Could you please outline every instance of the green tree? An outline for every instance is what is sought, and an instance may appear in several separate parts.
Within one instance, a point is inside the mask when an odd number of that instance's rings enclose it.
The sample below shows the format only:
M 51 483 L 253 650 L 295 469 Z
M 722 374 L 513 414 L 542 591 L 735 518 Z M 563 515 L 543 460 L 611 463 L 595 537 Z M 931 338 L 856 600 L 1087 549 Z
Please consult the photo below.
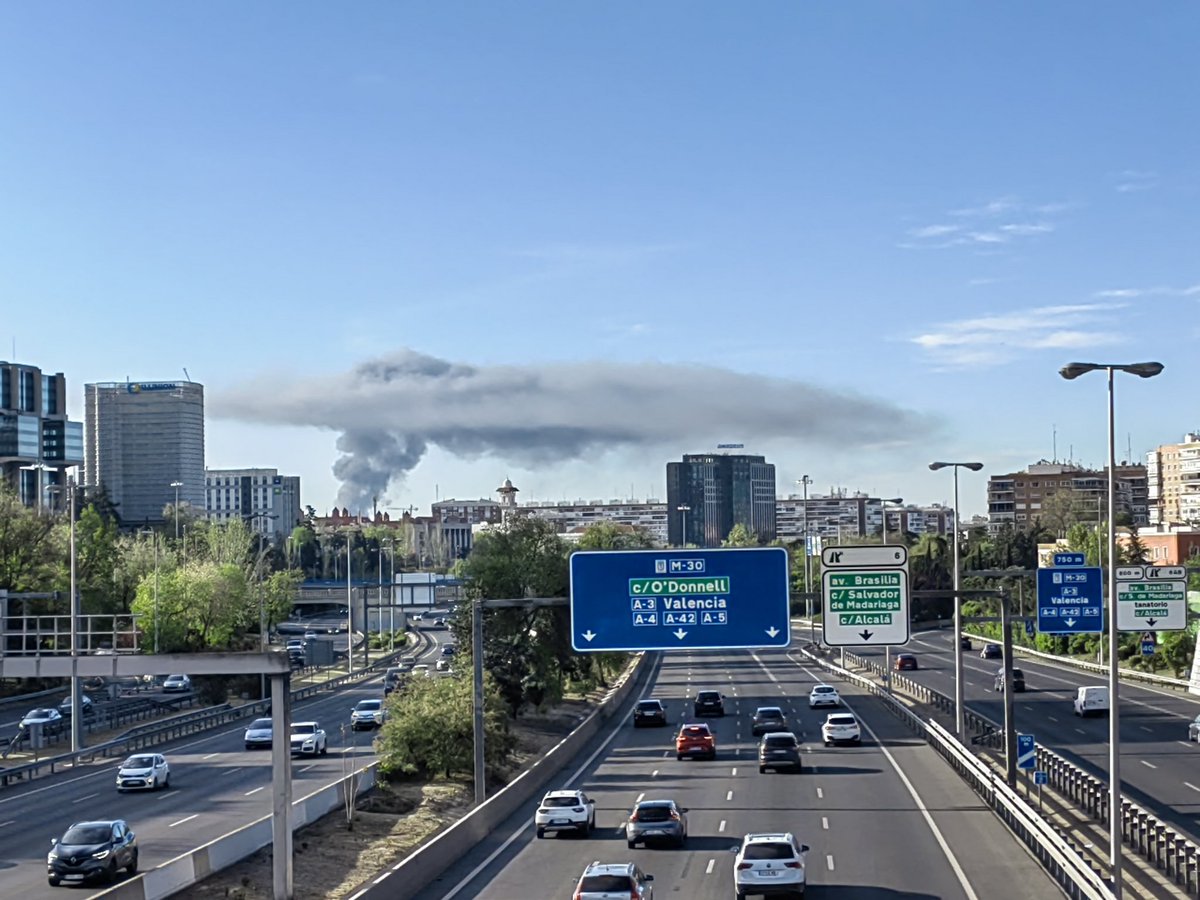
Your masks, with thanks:
M 724 541 L 722 543 L 722 547 L 756 547 L 760 543 L 756 534 L 749 529 L 744 523 L 739 522 L 733 525 Z
M 190 560 L 164 573 L 160 568 L 157 596 L 157 621 L 153 573 L 141 579 L 133 605 L 133 614 L 138 615 L 142 633 L 151 641 L 157 627 L 161 652 L 196 651 L 214 649 L 241 649 L 239 638 L 252 622 L 257 627 L 257 603 L 250 603 L 246 574 L 243 568 L 231 563 L 220 564 L 206 560 Z
M 611 550 L 622 551 L 627 550 L 650 549 L 654 547 L 654 541 L 650 534 L 642 528 L 617 524 L 610 522 L 598 522 L 587 526 L 576 545 L 576 549 L 593 551 L 600 550 Z
M 438 775 L 448 778 L 474 772 L 472 684 L 469 678 L 456 676 L 449 678 L 412 678 L 386 699 L 388 718 L 380 730 L 376 744 L 382 772 L 389 777 L 412 776 L 423 778 Z M 513 743 L 505 714 L 505 704 L 492 678 L 485 673 L 485 766 L 492 770 L 507 759 Z
M 1175 678 L 1188 677 L 1192 664 L 1195 647 L 1196 635 L 1188 630 L 1168 632 L 1158 646 L 1157 653 L 1165 664 L 1170 667 Z
M 13 592 L 33 592 L 46 591 L 54 579 L 66 554 L 60 536 L 56 531 L 53 517 L 24 506 L 15 491 L 5 483 L 0 482 L 0 587 Z

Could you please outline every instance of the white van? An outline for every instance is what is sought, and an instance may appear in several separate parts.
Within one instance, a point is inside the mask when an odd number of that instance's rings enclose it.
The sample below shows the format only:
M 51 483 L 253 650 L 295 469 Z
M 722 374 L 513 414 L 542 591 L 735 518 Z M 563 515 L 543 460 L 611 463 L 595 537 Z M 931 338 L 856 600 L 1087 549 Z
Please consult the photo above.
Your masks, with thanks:
M 1083 686 L 1078 688 L 1074 703 L 1074 714 L 1082 717 L 1090 715 L 1108 715 L 1110 708 L 1110 701 L 1109 688 L 1105 686 Z

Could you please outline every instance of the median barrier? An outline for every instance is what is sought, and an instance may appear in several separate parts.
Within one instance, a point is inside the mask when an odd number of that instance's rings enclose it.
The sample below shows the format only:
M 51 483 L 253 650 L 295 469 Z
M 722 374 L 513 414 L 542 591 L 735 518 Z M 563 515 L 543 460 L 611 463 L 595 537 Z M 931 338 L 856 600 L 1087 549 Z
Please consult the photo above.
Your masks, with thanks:
M 1109 666 L 1059 655 L 1047 653 L 1018 645 L 1014 643 L 1013 648 L 1014 653 L 1107 676 L 1109 671 Z M 1176 689 L 1189 690 L 1190 684 L 1189 680 L 1157 675 L 1125 667 L 1119 667 L 1119 676 L 1122 680 L 1142 682 Z M 985 643 L 1003 644 L 1003 641 L 973 634 L 967 636 Z
M 646 655 L 640 655 L 596 709 L 566 737 L 504 788 L 385 872 L 368 887 L 353 896 L 365 900 L 410 900 L 464 856 L 497 827 L 533 798 L 568 764 L 588 748 L 603 724 L 614 716 L 637 684 L 641 683 L 649 667 L 645 665 Z

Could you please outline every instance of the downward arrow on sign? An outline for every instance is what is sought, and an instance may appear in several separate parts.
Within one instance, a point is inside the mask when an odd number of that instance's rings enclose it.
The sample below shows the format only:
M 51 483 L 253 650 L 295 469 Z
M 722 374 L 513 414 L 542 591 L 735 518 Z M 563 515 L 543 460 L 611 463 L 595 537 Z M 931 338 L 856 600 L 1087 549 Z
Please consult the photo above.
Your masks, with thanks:
M 1064 623 L 1068 625 L 1068 627 L 1073 627 L 1076 622 L 1076 620 L 1072 619 L 1066 619 Z
M 865 629 L 860 635 L 864 640 L 869 640 L 873 634 Z
M 687 632 L 681 628 L 673 633 L 677 638 L 681 640 L 686 637 Z
M 772 628 L 766 629 L 766 633 L 767 633 L 769 637 L 774 638 L 780 633 L 780 630 L 774 627 L 770 627 Z
M 1147 621 L 1147 625 L 1151 627 L 1152 627 L 1156 624 L 1157 620 L 1158 619 L 1148 619 Z
M 582 637 L 589 642 L 593 640 L 596 634 L 589 629 L 588 631 L 583 633 Z

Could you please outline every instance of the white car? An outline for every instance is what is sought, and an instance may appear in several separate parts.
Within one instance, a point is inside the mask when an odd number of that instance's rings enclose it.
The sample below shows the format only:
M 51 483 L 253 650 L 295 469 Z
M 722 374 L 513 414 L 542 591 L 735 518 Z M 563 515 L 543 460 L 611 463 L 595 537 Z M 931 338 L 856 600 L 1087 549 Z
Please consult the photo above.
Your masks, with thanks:
M 121 764 L 116 777 L 116 785 L 118 792 L 134 789 L 158 790 L 160 788 L 169 788 L 170 774 L 169 765 L 163 754 L 134 754 Z
M 810 709 L 822 706 L 828 706 L 841 707 L 840 695 L 834 686 L 826 684 L 816 684 L 810 692 L 809 701 Z
M 429 666 L 426 664 L 417 664 L 412 667 L 412 677 L 431 677 L 432 673 Z
M 548 792 L 544 797 L 535 813 L 535 822 L 538 838 L 543 838 L 547 831 L 569 830 L 588 835 L 595 826 L 595 801 L 591 799 L 582 791 L 570 790 L 556 790 Z
M 326 732 L 314 721 L 293 723 L 290 738 L 290 747 L 292 755 L 327 755 L 327 739 Z
M 175 674 L 167 676 L 162 686 L 162 692 L 190 692 L 192 688 L 189 676 L 185 674 Z
M 250 750 L 260 748 L 271 748 L 273 739 L 273 722 L 271 718 L 260 718 L 253 721 L 246 730 L 244 736 L 245 749 Z
M 449 659 L 440 659 L 436 661 L 435 668 L 437 672 L 451 672 L 451 664 Z
M 834 713 L 828 715 L 821 727 L 823 741 L 825 746 L 840 743 L 861 743 L 861 728 L 854 715 L 847 713 Z
M 386 714 L 382 700 L 374 699 L 365 699 L 357 703 L 351 712 L 351 722 L 352 730 L 356 730 L 381 727 L 386 718 Z
M 304 638 L 303 638 L 305 642 L 317 639 L 317 632 L 309 630 L 304 633 Z
M 44 733 L 54 731 L 60 728 L 63 723 L 63 717 L 57 708 L 34 708 L 20 720 L 19 728 L 28 728 L 35 725 L 41 725 Z
M 737 850 L 734 868 L 734 887 L 736 897 L 742 900 L 748 895 L 764 894 L 771 897 L 784 895 L 803 896 L 806 885 L 805 861 L 809 846 L 798 842 L 792 833 L 759 833 L 745 835 Z

